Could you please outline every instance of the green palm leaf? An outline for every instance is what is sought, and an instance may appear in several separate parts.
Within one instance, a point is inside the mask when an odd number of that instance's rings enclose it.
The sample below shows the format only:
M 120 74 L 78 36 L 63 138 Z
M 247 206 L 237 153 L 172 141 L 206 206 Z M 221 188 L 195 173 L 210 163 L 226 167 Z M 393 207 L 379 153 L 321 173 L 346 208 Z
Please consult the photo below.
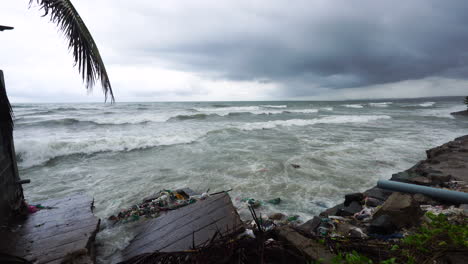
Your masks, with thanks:
M 65 35 L 68 41 L 69 50 L 72 50 L 75 66 L 78 65 L 78 69 L 82 76 L 88 90 L 91 90 L 97 80 L 100 80 L 105 97 L 105 101 L 110 96 L 111 102 L 114 102 L 114 98 L 111 85 L 107 74 L 106 69 L 96 44 L 93 39 L 90 33 L 77 11 L 69 0 L 30 0 L 30 5 L 35 1 L 44 11 L 44 16 L 50 14 L 52 23 L 53 21 Z

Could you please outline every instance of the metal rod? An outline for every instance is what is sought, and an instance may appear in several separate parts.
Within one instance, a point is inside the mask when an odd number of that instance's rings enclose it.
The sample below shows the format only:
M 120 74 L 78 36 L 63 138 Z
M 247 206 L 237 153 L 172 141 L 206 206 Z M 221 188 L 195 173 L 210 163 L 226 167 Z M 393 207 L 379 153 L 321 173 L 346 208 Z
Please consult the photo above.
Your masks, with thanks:
M 468 193 L 461 192 L 442 189 L 429 187 L 418 185 L 386 180 L 378 180 L 377 187 L 384 189 L 401 192 L 410 193 L 414 194 L 417 193 L 423 194 L 434 198 L 459 204 L 468 204 Z

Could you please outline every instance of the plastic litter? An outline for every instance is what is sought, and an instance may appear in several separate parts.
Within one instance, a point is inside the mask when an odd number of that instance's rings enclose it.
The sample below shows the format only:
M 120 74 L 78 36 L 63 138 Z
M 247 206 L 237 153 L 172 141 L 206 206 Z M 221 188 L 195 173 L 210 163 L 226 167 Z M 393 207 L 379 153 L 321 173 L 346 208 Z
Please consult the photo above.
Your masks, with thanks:
M 266 202 L 270 204 L 277 205 L 281 203 L 281 198 L 274 198 L 276 199 L 267 200 Z
M 143 217 L 148 218 L 154 218 L 159 216 L 160 212 L 170 210 L 176 209 L 183 206 L 196 202 L 196 198 L 190 197 L 182 190 L 170 191 L 172 190 L 162 190 L 156 195 L 150 198 L 146 198 L 143 202 L 132 206 L 128 209 L 121 210 L 117 215 L 113 215 L 108 218 L 109 220 L 114 221 L 114 223 L 120 222 L 125 223 L 137 221 Z
M 238 238 L 241 238 L 246 236 L 248 237 L 255 238 L 255 235 L 252 229 L 246 229 L 244 232 L 238 235 Z
M 361 211 L 355 214 L 354 213 L 354 218 L 361 221 L 368 221 L 372 219 L 372 215 L 373 215 L 374 208 L 366 207 L 364 207 Z

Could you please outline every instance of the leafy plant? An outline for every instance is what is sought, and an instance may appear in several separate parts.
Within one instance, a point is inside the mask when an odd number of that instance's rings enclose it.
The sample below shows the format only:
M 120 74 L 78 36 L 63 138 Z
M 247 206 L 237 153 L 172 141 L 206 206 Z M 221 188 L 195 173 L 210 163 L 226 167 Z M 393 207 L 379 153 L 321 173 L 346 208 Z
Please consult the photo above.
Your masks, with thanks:
M 436 215 L 430 212 L 425 215 L 432 221 L 430 223 L 422 225 L 415 234 L 406 237 L 401 241 L 406 245 L 411 246 L 424 253 L 430 253 L 434 248 L 447 247 L 468 247 L 468 225 L 464 224 L 460 225 L 452 224 L 448 221 L 447 216 L 443 214 Z
M 464 102 L 467 106 L 468 109 L 468 96 L 466 96 L 464 100 Z

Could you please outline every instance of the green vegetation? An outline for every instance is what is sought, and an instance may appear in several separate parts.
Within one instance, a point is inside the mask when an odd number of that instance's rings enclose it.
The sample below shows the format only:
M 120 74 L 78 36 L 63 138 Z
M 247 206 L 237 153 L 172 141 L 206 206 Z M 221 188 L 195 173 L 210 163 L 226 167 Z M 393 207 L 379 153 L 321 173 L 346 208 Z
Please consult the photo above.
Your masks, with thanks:
M 420 226 L 417 233 L 408 236 L 402 239 L 402 244 L 409 249 L 403 250 L 403 251 L 407 257 L 422 255 L 432 255 L 438 252 L 453 249 L 464 249 L 468 248 L 468 226 L 465 222 L 459 225 L 450 223 L 448 220 L 446 215 L 442 214 L 436 215 L 430 212 L 425 215 L 431 220 L 431 222 Z
M 466 96 L 464 100 L 464 102 L 467 106 L 468 109 L 468 96 Z
M 448 219 L 446 215 L 442 214 L 436 215 L 429 212 L 426 215 L 430 222 L 422 224 L 415 233 L 407 236 L 398 243 L 389 247 L 391 258 L 380 262 L 376 262 L 354 250 L 351 252 L 340 252 L 332 261 L 333 264 L 389 264 L 404 263 L 408 264 L 425 263 L 426 261 L 435 259 L 451 251 L 465 251 L 468 247 L 468 225 L 465 219 L 460 220 L 464 223 L 451 223 Z M 338 244 L 336 248 L 339 251 L 341 246 Z

